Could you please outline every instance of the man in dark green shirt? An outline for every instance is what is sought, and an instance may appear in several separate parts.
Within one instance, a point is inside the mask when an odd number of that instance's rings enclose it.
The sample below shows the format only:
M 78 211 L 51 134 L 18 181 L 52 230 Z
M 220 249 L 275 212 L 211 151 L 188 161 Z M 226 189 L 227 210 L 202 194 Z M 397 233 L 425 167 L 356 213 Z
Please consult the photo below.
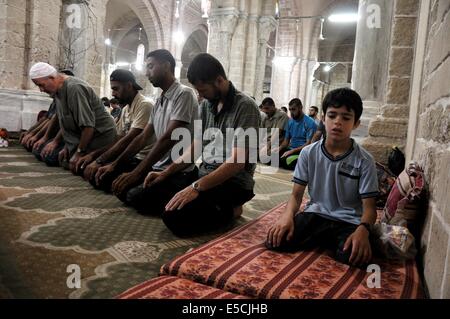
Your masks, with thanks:
M 65 143 L 65 147 L 61 152 L 59 157 L 61 162 L 69 160 L 69 167 L 75 174 L 76 163 L 88 152 L 109 145 L 116 139 L 117 135 L 115 124 L 113 119 L 105 109 L 100 99 L 89 85 L 80 79 L 56 72 L 56 69 L 46 63 L 38 62 L 30 69 L 30 76 L 34 83 L 38 86 L 41 91 L 53 96 L 57 106 L 57 112 Z

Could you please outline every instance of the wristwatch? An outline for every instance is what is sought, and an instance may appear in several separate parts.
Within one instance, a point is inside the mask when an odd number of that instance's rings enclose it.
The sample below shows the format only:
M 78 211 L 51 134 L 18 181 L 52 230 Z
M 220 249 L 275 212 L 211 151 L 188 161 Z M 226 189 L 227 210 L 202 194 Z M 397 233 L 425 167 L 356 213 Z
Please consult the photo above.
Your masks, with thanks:
M 365 222 L 362 222 L 358 225 L 360 226 L 364 226 L 370 234 L 371 231 L 371 226 L 370 224 Z
M 104 164 L 104 162 L 100 157 L 95 160 L 97 164 L 102 165 Z
M 194 181 L 196 182 L 192 183 L 191 187 L 198 192 L 202 191 L 200 190 L 200 186 L 198 181 Z

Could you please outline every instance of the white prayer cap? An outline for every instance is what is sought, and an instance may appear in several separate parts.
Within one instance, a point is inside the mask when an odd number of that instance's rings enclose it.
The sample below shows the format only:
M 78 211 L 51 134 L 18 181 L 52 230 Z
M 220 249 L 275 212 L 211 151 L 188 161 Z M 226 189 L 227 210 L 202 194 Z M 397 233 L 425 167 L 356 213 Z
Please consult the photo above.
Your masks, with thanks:
M 35 79 L 47 77 L 51 75 L 56 75 L 57 71 L 54 67 L 46 63 L 42 62 L 38 62 L 31 67 L 29 74 L 32 80 Z

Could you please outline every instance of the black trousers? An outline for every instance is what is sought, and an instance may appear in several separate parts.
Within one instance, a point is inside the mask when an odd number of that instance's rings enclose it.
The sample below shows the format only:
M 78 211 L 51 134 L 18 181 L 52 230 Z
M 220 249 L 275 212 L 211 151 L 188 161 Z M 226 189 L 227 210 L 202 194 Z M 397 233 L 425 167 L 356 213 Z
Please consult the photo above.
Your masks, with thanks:
M 173 197 L 178 192 L 189 186 L 199 178 L 197 169 L 190 173 L 186 173 L 182 175 L 178 174 L 172 176 L 163 182 L 146 189 L 140 186 L 130 190 L 127 195 L 127 203 L 135 208 L 141 213 L 161 216 L 166 226 L 175 234 L 182 237 L 214 230 L 226 226 L 233 220 L 234 208 L 242 205 L 255 196 L 252 190 L 245 190 L 230 182 L 226 182 L 209 190 L 200 193 L 198 197 L 180 210 L 170 211 L 165 211 L 165 206 Z
M 132 160 L 127 163 L 124 164 L 117 168 L 114 172 L 107 174 L 99 181 L 99 185 L 97 185 L 95 179 L 95 175 L 91 180 L 90 178 L 89 182 L 94 188 L 105 191 L 106 192 L 111 192 L 112 183 L 113 183 L 115 179 L 119 177 L 122 173 L 130 172 L 134 170 L 140 163 L 141 161 L 134 157 Z
M 52 139 L 51 139 L 45 143 L 38 148 L 39 149 L 34 149 L 32 152 L 39 161 L 41 161 L 45 162 L 48 166 L 55 167 L 59 166 L 60 164 L 58 160 L 59 152 L 63 149 L 64 145 L 64 143 L 59 143 L 58 147 L 55 150 L 55 151 L 45 157 L 42 157 L 41 154 L 42 151 L 45 147 L 46 146 L 54 140 Z
M 295 170 L 295 169 L 298 159 L 293 160 L 293 161 L 288 164 L 287 160 L 288 160 L 289 157 L 287 157 L 281 158 L 281 155 L 285 152 L 280 152 L 280 156 L 279 163 L 280 167 L 289 170 Z M 301 152 L 297 153 L 290 156 L 296 155 L 299 155 L 300 153 Z M 287 151 L 286 149 L 285 151 Z
M 335 259 L 340 262 L 348 264 L 351 253 L 351 248 L 344 252 L 343 249 L 346 241 L 351 234 L 354 233 L 358 225 L 356 225 L 344 222 L 331 220 L 314 213 L 305 212 L 297 214 L 294 218 L 294 233 L 292 239 L 288 242 L 285 237 L 278 248 L 271 247 L 271 243 L 266 242 L 266 247 L 270 249 L 278 251 L 291 252 L 303 249 L 311 249 L 315 247 L 320 246 L 331 249 L 335 252 Z

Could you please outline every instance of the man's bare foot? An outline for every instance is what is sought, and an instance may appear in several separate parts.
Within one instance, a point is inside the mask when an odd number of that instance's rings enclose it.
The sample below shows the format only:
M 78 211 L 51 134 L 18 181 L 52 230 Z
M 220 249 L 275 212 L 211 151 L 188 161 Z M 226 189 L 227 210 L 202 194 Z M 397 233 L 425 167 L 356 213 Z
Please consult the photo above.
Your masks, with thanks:
M 234 210 L 234 218 L 238 218 L 242 215 L 243 211 L 243 207 L 241 206 L 237 206 L 239 207 L 236 207 L 232 210 Z

